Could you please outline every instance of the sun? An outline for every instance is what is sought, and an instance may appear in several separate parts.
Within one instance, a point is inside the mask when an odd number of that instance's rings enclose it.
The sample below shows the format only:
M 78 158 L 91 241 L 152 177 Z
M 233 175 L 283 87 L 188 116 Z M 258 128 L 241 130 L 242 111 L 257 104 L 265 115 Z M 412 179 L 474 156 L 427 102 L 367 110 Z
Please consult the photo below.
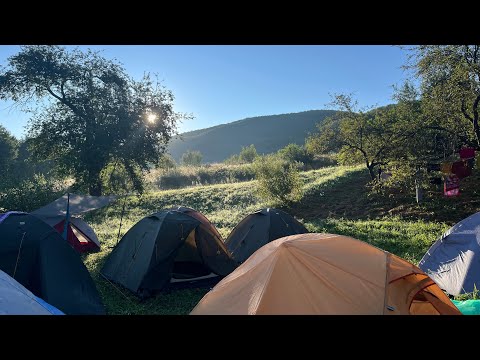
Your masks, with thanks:
M 157 118 L 157 115 L 152 113 L 150 114 L 148 114 L 147 117 L 148 122 L 153 124 L 153 122 L 154 124 Z

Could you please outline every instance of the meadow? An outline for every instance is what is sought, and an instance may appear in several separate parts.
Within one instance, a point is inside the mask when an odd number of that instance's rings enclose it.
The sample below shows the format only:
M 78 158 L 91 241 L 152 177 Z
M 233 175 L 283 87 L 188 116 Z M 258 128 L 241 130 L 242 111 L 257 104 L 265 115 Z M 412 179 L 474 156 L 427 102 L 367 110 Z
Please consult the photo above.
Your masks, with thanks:
M 387 197 L 369 194 L 366 190 L 368 175 L 363 167 L 333 166 L 301 173 L 305 193 L 300 201 L 283 209 L 305 224 L 310 232 L 324 232 L 348 235 L 367 242 L 404 258 L 416 264 L 436 238 L 451 225 L 480 209 L 479 178 L 478 174 L 467 179 L 461 184 L 462 197 L 447 199 L 442 196 L 439 187 L 426 191 L 424 204 L 416 205 L 414 194 L 406 193 L 391 194 Z M 99 272 L 106 258 L 122 235 L 140 219 L 159 210 L 178 205 L 191 207 L 203 213 L 217 228 L 224 239 L 236 225 L 245 216 L 259 208 L 276 206 L 260 200 L 255 193 L 255 180 L 235 183 L 196 186 L 180 189 L 150 191 L 141 196 L 128 196 L 103 209 L 90 213 L 85 219 L 92 225 L 102 244 L 102 251 L 84 256 L 84 261 L 92 276 L 103 299 L 108 314 L 147 314 L 151 315 L 170 314 L 188 314 L 209 288 L 194 288 L 168 291 L 141 302 L 129 291 L 104 279 Z M 125 210 L 120 229 L 120 222 L 124 201 Z

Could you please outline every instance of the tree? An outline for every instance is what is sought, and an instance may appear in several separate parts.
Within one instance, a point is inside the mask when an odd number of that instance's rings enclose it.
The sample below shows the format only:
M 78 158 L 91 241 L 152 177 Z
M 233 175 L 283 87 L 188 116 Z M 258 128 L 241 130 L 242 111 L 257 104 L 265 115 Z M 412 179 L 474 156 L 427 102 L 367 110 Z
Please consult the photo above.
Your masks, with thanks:
M 66 48 L 59 46 L 23 46 L 19 53 L 9 58 L 7 66 L 0 69 L 0 99 L 13 99 L 24 111 L 31 111 L 33 115 L 28 128 L 32 144 L 32 154 L 38 159 L 53 159 L 58 172 L 75 177 L 77 184 L 87 186 L 91 195 L 102 195 L 101 171 L 109 164 L 120 163 L 136 185 L 137 190 L 142 191 L 142 183 L 139 174 L 158 162 L 176 128 L 177 121 L 186 116 L 173 111 L 173 94 L 157 81 L 153 81 L 148 73 L 139 81 L 132 80 L 118 62 L 109 60 L 90 50 L 84 53 L 77 49 L 68 52 Z
M 242 147 L 242 149 L 239 154 L 238 160 L 242 163 L 252 163 L 258 155 L 255 147 L 252 143 L 250 146 L 246 147 Z
M 473 146 L 480 150 L 480 126 L 479 122 L 480 84 L 480 45 L 422 45 L 409 49 L 410 53 L 409 62 L 405 67 L 414 70 L 416 75 L 421 81 L 422 98 L 425 112 L 435 119 L 435 128 L 463 140 L 460 145 L 468 145 Z
M 302 182 L 298 170 L 295 165 L 289 162 L 275 154 L 264 155 L 257 157 L 253 165 L 255 176 L 258 181 L 257 190 L 261 197 L 268 201 L 273 201 L 282 204 L 288 204 L 300 200 L 303 195 Z
M 306 164 L 310 163 L 313 160 L 311 154 L 308 153 L 304 147 L 294 143 L 292 143 L 287 145 L 283 148 L 278 151 L 279 156 L 290 162 L 300 162 Z
M 199 166 L 201 163 L 203 156 L 200 151 L 191 151 L 189 150 L 183 154 L 181 158 L 181 162 L 183 165 L 190 166 Z
M 409 138 L 415 134 L 417 123 L 411 121 L 396 110 L 396 106 L 389 106 L 368 111 L 363 111 L 358 108 L 358 103 L 349 95 L 342 94 L 334 96 L 333 104 L 341 110 L 336 116 L 325 121 L 319 128 L 319 133 L 313 136 L 315 140 L 310 139 L 311 147 L 315 147 L 321 151 L 326 152 L 339 149 L 339 161 L 345 164 L 365 163 L 372 180 L 376 179 L 374 168 L 380 165 L 386 165 L 393 157 L 406 143 Z
M 8 172 L 11 167 L 12 166 L 17 155 L 18 149 L 19 144 L 17 139 L 4 127 L 0 124 L 0 176 Z

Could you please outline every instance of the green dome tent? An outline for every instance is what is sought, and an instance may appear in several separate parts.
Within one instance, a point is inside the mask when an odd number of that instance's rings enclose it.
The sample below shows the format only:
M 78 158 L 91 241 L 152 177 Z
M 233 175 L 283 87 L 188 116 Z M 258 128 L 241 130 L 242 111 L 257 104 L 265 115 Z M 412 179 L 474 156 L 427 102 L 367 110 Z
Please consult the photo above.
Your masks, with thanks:
M 203 280 L 227 275 L 235 269 L 236 265 L 230 256 L 212 224 L 201 214 L 192 209 L 186 208 L 179 208 L 179 210 L 166 210 L 147 216 L 134 225 L 122 238 L 117 246 L 108 257 L 101 271 L 102 275 L 107 279 L 120 284 L 142 298 L 150 296 L 172 283 L 187 282 Z
M 91 314 L 96 315 L 105 314 L 104 308 L 94 283 L 87 269 L 79 256 L 75 251 L 61 236 L 56 230 L 33 215 L 26 213 L 11 212 L 0 216 L 0 269 L 9 275 L 37 296 L 54 306 L 66 314 L 73 315 Z
M 231 232 L 225 242 L 228 250 L 232 255 L 233 259 L 238 263 L 243 263 L 248 257 L 265 244 L 282 237 L 297 234 L 308 233 L 308 230 L 298 221 L 290 215 L 280 210 L 272 208 L 265 208 L 250 214 L 243 219 Z

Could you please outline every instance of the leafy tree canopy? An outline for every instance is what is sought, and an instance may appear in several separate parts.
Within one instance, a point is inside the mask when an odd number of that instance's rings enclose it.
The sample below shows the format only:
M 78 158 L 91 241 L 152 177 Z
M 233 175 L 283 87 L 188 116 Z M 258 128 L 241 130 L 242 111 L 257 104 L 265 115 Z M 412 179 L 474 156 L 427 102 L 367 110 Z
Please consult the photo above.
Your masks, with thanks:
M 101 171 L 109 164 L 119 162 L 136 185 L 137 190 L 142 190 L 139 172 L 158 162 L 171 136 L 175 134 L 177 121 L 187 116 L 173 111 L 173 94 L 147 73 L 140 81 L 134 81 L 117 60 L 109 60 L 90 50 L 83 52 L 77 49 L 70 51 L 60 46 L 35 46 L 22 46 L 19 53 L 9 58 L 6 66 L 0 69 L 0 99 L 12 99 L 24 110 L 33 113 L 28 128 L 32 153 L 38 159 L 53 159 L 57 170 L 63 174 L 73 176 L 78 184 L 87 186 L 91 195 L 102 195 Z

